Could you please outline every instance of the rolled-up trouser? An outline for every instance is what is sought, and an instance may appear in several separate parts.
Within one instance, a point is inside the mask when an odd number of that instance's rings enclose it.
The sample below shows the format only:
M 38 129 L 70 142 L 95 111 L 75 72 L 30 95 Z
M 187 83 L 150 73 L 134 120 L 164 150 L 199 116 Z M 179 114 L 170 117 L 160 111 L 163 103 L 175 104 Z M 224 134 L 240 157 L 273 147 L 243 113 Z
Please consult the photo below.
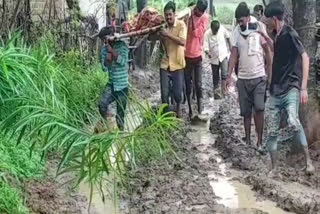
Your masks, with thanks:
M 241 116 L 247 118 L 252 116 L 252 110 L 256 111 L 254 112 L 264 111 L 265 105 L 266 81 L 266 77 L 257 77 L 259 78 L 249 79 L 238 79 L 237 84 L 238 91 L 239 95 L 240 111 Z
M 268 128 L 266 139 L 266 146 L 268 151 L 272 152 L 277 150 L 277 139 L 279 134 L 280 126 L 280 114 L 282 109 L 286 110 L 288 118 L 287 120 L 288 124 L 288 130 L 289 134 L 293 137 L 293 143 L 295 146 L 300 145 L 307 148 L 307 141 L 303 127 L 299 119 L 300 92 L 297 88 L 292 88 L 286 95 L 280 96 L 270 96 L 268 105 L 267 107 L 269 111 L 268 115 L 266 115 L 266 124 Z
M 183 94 L 184 75 L 184 71 L 183 69 L 169 72 L 167 70 L 161 69 L 160 70 L 160 79 L 161 93 L 161 97 L 162 103 L 166 103 L 169 104 L 170 85 L 170 81 L 172 81 L 172 89 L 173 95 L 175 102 L 180 104 L 182 100 Z
M 124 130 L 124 119 L 127 102 L 128 90 L 128 88 L 125 88 L 120 91 L 114 91 L 113 86 L 109 84 L 108 83 L 104 90 L 100 100 L 99 107 L 99 111 L 101 115 L 104 119 L 106 119 L 108 111 L 108 107 L 111 103 L 115 101 L 117 105 L 117 112 L 116 119 L 117 125 L 120 130 Z
M 201 56 L 197 58 L 186 58 L 185 78 L 186 90 L 186 95 L 189 97 L 191 95 L 192 89 L 192 81 L 194 81 L 194 83 L 196 91 L 197 98 L 202 98 L 202 58 Z M 191 78 L 193 77 L 192 75 L 194 72 L 194 79 Z
M 228 71 L 227 72 L 228 66 L 228 62 L 227 58 L 225 59 L 217 65 L 213 64 L 211 64 L 212 69 L 213 83 L 214 89 L 217 89 L 219 85 L 220 77 L 220 68 L 221 70 L 221 80 L 224 81 L 227 79 Z

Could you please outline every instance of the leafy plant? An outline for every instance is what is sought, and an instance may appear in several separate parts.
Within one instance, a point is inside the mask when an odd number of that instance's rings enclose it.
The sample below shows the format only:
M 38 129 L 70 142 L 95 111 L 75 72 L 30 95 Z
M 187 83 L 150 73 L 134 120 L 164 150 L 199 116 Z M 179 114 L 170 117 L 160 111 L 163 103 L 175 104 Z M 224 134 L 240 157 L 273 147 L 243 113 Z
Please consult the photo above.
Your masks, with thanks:
M 4 136 L 0 135 L 1 136 L 0 147 L 0 173 L 6 177 L 6 175 L 17 178 L 17 179 L 24 178 L 36 178 L 41 177 L 44 167 L 40 160 L 41 159 L 39 154 L 36 150 L 32 157 L 30 157 L 29 148 L 26 143 L 22 143 L 16 147 L 14 139 L 13 141 Z
M 0 213 L 5 214 L 27 214 L 29 213 L 27 208 L 23 205 L 20 194 L 16 189 L 12 188 L 7 184 L 3 182 L 0 182 Z
M 77 176 L 76 184 L 85 181 L 89 182 L 91 187 L 95 185 L 100 186 L 106 176 L 113 175 L 125 184 L 126 171 L 129 166 L 135 166 L 141 156 L 139 150 L 147 148 L 150 141 L 150 146 L 157 148 L 152 155 L 162 155 L 164 151 L 172 151 L 170 147 L 170 133 L 178 128 L 180 122 L 170 113 L 163 113 L 163 107 L 157 111 L 153 111 L 147 102 L 142 102 L 130 92 L 129 105 L 135 110 L 131 113 L 137 116 L 127 118 L 126 124 L 131 124 L 132 130 L 120 131 L 116 129 L 109 129 L 105 132 L 96 135 L 92 129 L 102 119 L 98 113 L 95 106 L 107 79 L 97 66 L 87 70 L 77 63 L 78 52 L 72 52 L 64 54 L 57 58 L 43 40 L 32 48 L 26 47 L 19 37 L 15 37 L 0 48 L 0 84 L 5 87 L 0 88 L 1 107 L 6 114 L 1 115 L 0 130 L 6 135 L 16 136 L 17 146 L 26 141 L 32 152 L 37 148 L 41 151 L 43 157 L 52 150 L 59 151 L 62 155 L 57 174 L 68 172 L 74 172 Z M 104 123 L 106 129 L 108 124 Z M 105 191 L 101 188 L 101 192 Z

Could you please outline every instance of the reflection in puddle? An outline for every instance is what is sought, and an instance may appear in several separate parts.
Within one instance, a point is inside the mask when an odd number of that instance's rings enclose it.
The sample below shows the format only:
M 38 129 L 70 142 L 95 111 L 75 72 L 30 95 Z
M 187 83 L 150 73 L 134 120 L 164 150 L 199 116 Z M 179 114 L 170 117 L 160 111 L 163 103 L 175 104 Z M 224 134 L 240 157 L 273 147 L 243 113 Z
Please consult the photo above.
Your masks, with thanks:
M 195 131 L 188 134 L 188 136 L 196 147 L 198 151 L 197 157 L 200 162 L 204 162 L 213 159 L 215 159 L 218 166 L 218 171 L 208 172 L 208 177 L 210 181 L 210 184 L 214 191 L 215 195 L 219 197 L 218 203 L 232 209 L 239 209 L 243 208 L 250 209 L 258 209 L 265 212 L 272 214 L 289 214 L 289 213 L 277 207 L 275 203 L 267 200 L 263 201 L 257 201 L 255 194 L 248 185 L 243 184 L 237 181 L 232 181 L 232 176 L 228 176 L 226 172 L 230 173 L 225 163 L 223 163 L 221 157 L 218 156 L 218 152 L 211 147 L 215 143 L 215 136 L 208 131 L 209 124 L 209 120 L 206 124 L 200 125 L 196 125 L 192 126 Z

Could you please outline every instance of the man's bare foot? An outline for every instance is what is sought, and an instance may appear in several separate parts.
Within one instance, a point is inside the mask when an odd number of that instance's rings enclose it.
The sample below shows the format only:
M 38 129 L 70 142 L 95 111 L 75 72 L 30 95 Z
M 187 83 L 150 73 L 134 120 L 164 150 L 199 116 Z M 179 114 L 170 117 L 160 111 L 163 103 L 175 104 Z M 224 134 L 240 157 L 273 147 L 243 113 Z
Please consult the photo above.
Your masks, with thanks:
M 312 163 L 308 163 L 305 169 L 306 173 L 309 174 L 313 174 L 315 170 L 314 165 L 313 167 Z
M 179 110 L 177 111 L 175 111 L 176 116 L 177 118 L 181 118 L 181 115 Z
M 280 176 L 279 170 L 276 168 L 272 169 L 271 169 L 268 174 L 267 176 L 270 178 L 279 178 Z
M 246 138 L 245 141 L 247 145 L 251 145 L 251 139 L 250 138 Z

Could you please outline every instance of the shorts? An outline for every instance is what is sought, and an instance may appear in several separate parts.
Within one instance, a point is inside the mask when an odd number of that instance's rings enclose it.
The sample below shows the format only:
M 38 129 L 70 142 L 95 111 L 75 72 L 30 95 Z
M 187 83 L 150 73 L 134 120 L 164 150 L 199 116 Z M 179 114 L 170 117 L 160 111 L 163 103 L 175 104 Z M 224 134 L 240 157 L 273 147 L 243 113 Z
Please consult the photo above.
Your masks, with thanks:
M 265 107 L 266 88 L 267 82 L 266 77 L 257 77 L 259 78 L 251 79 L 238 79 L 237 83 L 237 87 L 239 95 L 240 111 L 240 115 L 244 117 L 251 117 L 252 115 L 252 110 L 256 111 L 254 112 L 264 111 Z

